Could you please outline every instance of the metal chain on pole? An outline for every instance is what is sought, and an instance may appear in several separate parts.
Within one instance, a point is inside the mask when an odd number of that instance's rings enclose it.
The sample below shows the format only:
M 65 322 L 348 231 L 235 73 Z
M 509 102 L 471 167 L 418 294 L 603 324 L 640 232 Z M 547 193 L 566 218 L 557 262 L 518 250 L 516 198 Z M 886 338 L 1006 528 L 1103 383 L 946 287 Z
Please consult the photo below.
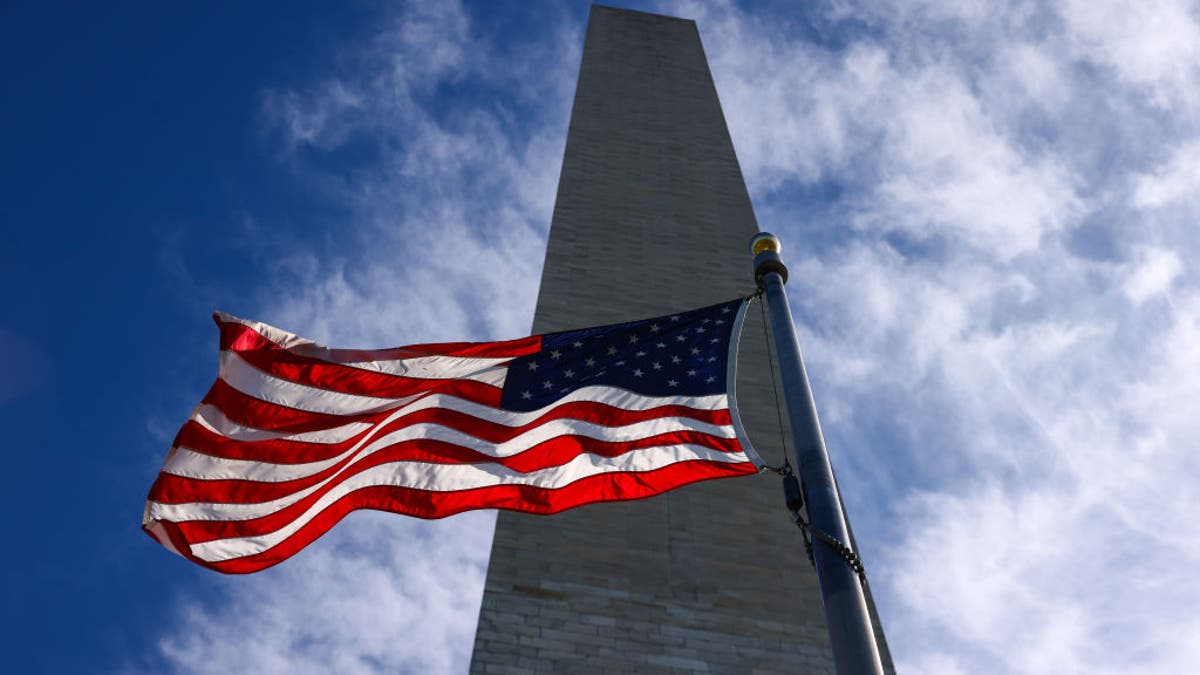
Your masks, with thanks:
M 801 483 L 792 472 L 790 464 L 786 463 L 780 467 L 765 467 L 764 470 L 769 470 L 783 477 L 786 504 L 793 517 L 794 523 L 800 528 L 804 540 L 806 553 L 811 564 L 815 567 L 815 560 L 812 548 L 814 538 L 824 543 L 837 553 L 858 576 L 861 584 L 866 588 L 867 582 L 865 569 L 859 556 L 848 546 L 835 537 L 808 522 L 804 517 L 801 511 L 803 503 L 803 489 Z

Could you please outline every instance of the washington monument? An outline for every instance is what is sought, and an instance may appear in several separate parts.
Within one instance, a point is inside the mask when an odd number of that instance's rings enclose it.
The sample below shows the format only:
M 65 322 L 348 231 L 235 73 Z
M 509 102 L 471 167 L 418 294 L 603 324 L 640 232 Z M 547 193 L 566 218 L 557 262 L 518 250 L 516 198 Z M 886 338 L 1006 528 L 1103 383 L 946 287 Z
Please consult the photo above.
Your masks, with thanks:
M 818 587 L 799 533 L 784 507 L 778 476 L 766 474 L 697 484 L 643 501 L 590 505 L 547 518 L 500 511 L 470 672 L 636 672 L 821 673 L 834 671 Z M 593 5 L 590 16 L 532 332 L 539 333 L 632 320 L 721 302 L 755 292 L 748 244 L 758 227 L 694 21 Z M 752 307 L 743 333 L 736 393 L 749 438 L 767 463 L 781 464 L 786 452 L 761 315 Z M 876 635 L 888 673 L 893 667 L 876 618 Z

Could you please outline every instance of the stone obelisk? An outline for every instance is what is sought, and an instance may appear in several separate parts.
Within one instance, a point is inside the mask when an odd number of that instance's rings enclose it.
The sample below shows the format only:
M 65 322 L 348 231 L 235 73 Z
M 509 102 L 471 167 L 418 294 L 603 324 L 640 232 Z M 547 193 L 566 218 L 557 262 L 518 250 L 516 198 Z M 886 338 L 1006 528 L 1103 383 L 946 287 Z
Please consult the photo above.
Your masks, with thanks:
M 797 530 L 784 509 L 778 476 L 762 475 L 700 483 L 642 501 L 591 505 L 549 517 L 499 513 L 471 667 L 472 673 L 577 672 L 834 672 L 816 580 Z M 537 333 L 632 320 L 725 301 L 755 291 L 748 243 L 758 228 L 694 21 L 593 5 L 588 27 L 533 329 Z M 752 307 L 743 333 L 737 387 L 739 406 L 752 443 L 769 463 L 782 463 L 784 448 L 761 314 Z M 886 668 L 892 669 L 882 634 L 878 634 Z

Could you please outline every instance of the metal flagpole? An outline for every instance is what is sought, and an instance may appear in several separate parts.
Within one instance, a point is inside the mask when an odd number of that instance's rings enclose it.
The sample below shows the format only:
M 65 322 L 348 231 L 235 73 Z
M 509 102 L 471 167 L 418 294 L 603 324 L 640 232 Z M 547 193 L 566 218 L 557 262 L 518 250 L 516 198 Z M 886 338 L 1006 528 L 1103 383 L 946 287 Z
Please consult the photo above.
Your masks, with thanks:
M 795 460 L 807 501 L 808 523 L 813 539 L 813 553 L 836 669 L 840 675 L 882 674 L 882 667 L 868 611 L 857 559 L 849 547 L 849 535 L 797 339 L 785 288 L 787 269 L 780 257 L 780 240 L 770 233 L 761 232 L 751 240 L 756 279 L 763 289 L 769 313 L 793 440 Z

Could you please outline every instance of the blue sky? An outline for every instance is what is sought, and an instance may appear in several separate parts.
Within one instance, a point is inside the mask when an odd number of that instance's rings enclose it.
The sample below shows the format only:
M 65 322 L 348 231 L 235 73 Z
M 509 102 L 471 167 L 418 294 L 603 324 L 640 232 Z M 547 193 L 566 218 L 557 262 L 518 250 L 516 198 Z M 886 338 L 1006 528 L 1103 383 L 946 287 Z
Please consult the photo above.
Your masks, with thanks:
M 16 672 L 456 672 L 468 662 L 494 516 L 481 512 L 434 522 L 358 513 L 290 562 L 251 577 L 224 578 L 169 555 L 138 530 L 143 499 L 174 433 L 216 374 L 214 308 L 256 318 L 329 344 L 375 347 L 424 341 L 518 337 L 529 329 L 587 15 L 587 3 L 426 3 L 195 7 L 53 8 L 31 3 L 0 8 L 0 62 L 7 101 L 0 108 L 0 271 L 0 412 L 11 476 L 4 491 L 6 663 Z M 761 225 L 784 237 L 796 315 L 825 428 L 895 657 L 905 673 L 1187 672 L 1200 657 L 1198 485 L 1200 481 L 1200 295 L 1194 263 L 1200 248 L 1200 7 L 1187 3 L 1061 2 L 806 3 L 650 2 L 624 5 L 696 18 Z

